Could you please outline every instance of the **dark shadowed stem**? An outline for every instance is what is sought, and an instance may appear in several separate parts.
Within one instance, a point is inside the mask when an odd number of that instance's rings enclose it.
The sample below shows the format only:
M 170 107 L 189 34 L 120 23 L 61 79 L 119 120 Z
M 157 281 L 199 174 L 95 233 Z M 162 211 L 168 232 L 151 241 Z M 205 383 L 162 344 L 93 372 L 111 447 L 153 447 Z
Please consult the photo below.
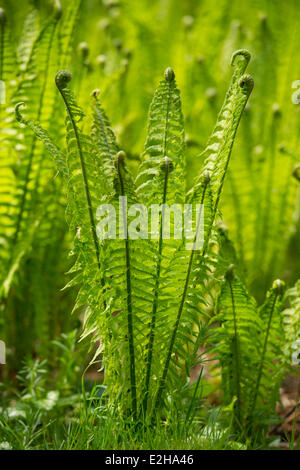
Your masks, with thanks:
M 241 421 L 241 398 L 240 375 L 240 353 L 238 332 L 237 323 L 237 317 L 235 305 L 235 301 L 233 292 L 232 283 L 232 279 L 227 278 L 230 290 L 232 309 L 234 324 L 234 342 L 233 340 L 234 354 L 233 365 L 235 369 L 235 389 L 237 397 L 237 412 L 236 416 L 239 424 Z
M 132 301 L 131 274 L 130 252 L 128 236 L 127 219 L 127 215 L 125 210 L 123 206 L 123 223 L 125 235 L 125 243 L 126 265 L 126 273 L 127 295 L 127 321 L 128 335 L 129 357 L 130 377 L 132 409 L 132 415 L 135 422 L 137 419 L 137 408 L 136 385 L 135 360 L 134 343 L 133 324 Z M 123 179 L 122 172 L 120 166 L 123 164 L 121 157 L 124 152 L 119 152 L 117 156 L 117 160 L 116 164 L 120 186 L 121 191 L 121 196 L 125 196 L 124 184 Z
M 152 312 L 150 331 L 149 338 L 149 342 L 147 346 L 147 367 L 144 392 L 142 396 L 144 395 L 142 412 L 144 417 L 146 417 L 148 403 L 149 389 L 152 365 L 153 347 L 155 335 L 156 316 L 158 303 L 158 294 L 160 281 L 160 277 L 162 256 L 163 238 L 164 216 L 165 207 L 167 191 L 169 171 L 169 162 L 166 156 L 166 161 L 164 183 L 163 198 L 163 202 L 162 211 L 160 217 L 160 228 L 159 239 L 158 256 L 158 260 L 156 270 L 156 279 L 154 291 L 154 296 Z
M 65 96 L 64 89 L 58 86 L 58 88 L 64 101 L 67 111 L 70 120 L 74 131 L 77 146 L 81 165 L 85 191 L 91 227 L 92 235 L 96 253 L 97 261 L 100 270 L 100 251 L 99 244 L 96 232 L 96 227 L 94 215 L 89 187 L 88 179 L 86 169 L 85 161 L 79 136 L 77 126 L 70 107 L 68 101 Z

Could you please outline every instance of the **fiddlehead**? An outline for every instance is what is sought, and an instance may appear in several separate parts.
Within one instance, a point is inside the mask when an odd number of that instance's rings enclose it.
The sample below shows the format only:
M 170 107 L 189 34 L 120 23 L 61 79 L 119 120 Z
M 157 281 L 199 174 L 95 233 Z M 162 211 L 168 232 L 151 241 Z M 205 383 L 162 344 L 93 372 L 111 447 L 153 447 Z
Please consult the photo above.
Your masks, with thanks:
M 99 269 L 100 269 L 100 252 L 99 243 L 96 232 L 96 226 L 95 222 L 94 209 L 92 205 L 92 201 L 91 194 L 87 172 L 85 158 L 85 153 L 82 144 L 79 131 L 76 120 L 76 117 L 82 118 L 82 113 L 76 105 L 70 91 L 67 87 L 68 83 L 72 80 L 72 76 L 70 72 L 65 70 L 62 70 L 57 73 L 55 80 L 56 85 L 63 99 L 74 134 L 81 166 L 85 193 L 89 216 L 93 240 Z

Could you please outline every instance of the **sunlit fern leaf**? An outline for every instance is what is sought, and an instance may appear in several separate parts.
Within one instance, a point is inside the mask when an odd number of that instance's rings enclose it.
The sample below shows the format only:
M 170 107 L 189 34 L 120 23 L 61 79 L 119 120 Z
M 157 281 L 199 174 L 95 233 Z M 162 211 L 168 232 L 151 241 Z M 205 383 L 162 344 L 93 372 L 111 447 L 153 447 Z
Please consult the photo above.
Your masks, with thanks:
M 103 189 L 101 184 L 102 178 L 99 164 L 95 159 L 101 157 L 100 149 L 98 149 L 99 154 L 92 153 L 93 145 L 89 137 L 83 134 L 80 128 L 84 114 L 77 105 L 73 93 L 66 87 L 71 78 L 69 72 L 60 72 L 56 78 L 58 88 L 62 95 L 67 111 L 66 125 L 67 129 L 67 141 L 68 155 L 64 154 L 52 140 L 48 133 L 37 123 L 20 116 L 20 103 L 16 108 L 17 119 L 32 130 L 37 138 L 43 142 L 50 153 L 63 177 L 67 186 L 68 198 L 68 204 L 67 215 L 71 231 L 75 236 L 73 253 L 76 258 L 75 264 L 70 271 L 73 277 L 66 287 L 70 287 L 79 284 L 81 286 L 74 309 L 85 307 L 86 311 L 83 337 L 101 331 L 101 350 L 107 345 L 102 338 L 108 330 L 106 310 L 109 306 L 109 298 L 106 307 L 102 280 L 104 279 L 104 273 L 100 264 L 100 245 L 96 233 L 96 210 L 103 194 Z M 103 362 L 109 372 L 109 354 L 106 355 L 108 359 Z M 100 336 L 96 335 L 95 340 Z
M 24 21 L 23 30 L 21 35 L 22 39 L 18 46 L 17 52 L 18 66 L 21 72 L 24 72 L 27 68 L 28 61 L 31 55 L 32 48 L 35 40 L 38 34 L 38 11 L 34 8 L 27 16 Z
M 8 86 L 10 80 L 13 80 L 15 77 L 15 59 L 14 54 L 11 43 L 11 35 L 9 29 L 6 12 L 0 7 L 0 80 L 5 82 Z
M 74 40 L 75 30 L 78 23 L 80 9 L 83 2 L 82 0 L 75 0 L 66 8 L 66 12 L 64 14 L 60 28 L 59 40 L 60 44 L 60 52 L 59 63 L 61 69 L 67 68 L 70 64 L 70 58 L 73 44 Z
M 115 157 L 119 149 L 109 121 L 102 106 L 98 98 L 98 90 L 93 91 L 93 113 L 92 136 L 95 146 L 95 151 L 99 154 L 97 161 L 105 177 L 103 180 L 103 194 L 110 193 L 113 189 L 113 184 L 115 176 L 115 168 L 114 163 Z
M 99 196 L 97 194 L 97 169 L 94 164 L 94 157 L 91 151 L 91 139 L 80 131 L 80 123 L 85 115 L 77 105 L 73 94 L 66 84 L 71 80 L 71 73 L 62 71 L 57 74 L 56 79 L 57 86 L 62 96 L 67 112 L 66 124 L 67 130 L 67 145 L 68 149 L 67 164 L 69 178 L 68 185 L 70 193 L 70 222 L 71 228 L 77 236 L 81 243 L 88 242 L 93 246 L 92 251 L 95 257 L 95 265 L 100 265 L 99 245 L 96 234 L 95 215 Z
M 8 107 L 14 87 L 12 84 L 15 78 L 16 62 L 11 44 L 11 36 L 7 16 L 4 10 L 0 7 L 0 196 L 0 257 L 1 261 L 0 276 L 1 280 L 6 270 L 5 261 L 9 252 L 9 238 L 13 228 L 13 223 L 10 217 L 10 212 L 11 202 L 13 198 L 13 190 L 16 185 L 16 177 L 13 170 L 13 158 L 10 149 L 11 141 L 14 140 L 14 131 L 10 127 L 11 116 Z

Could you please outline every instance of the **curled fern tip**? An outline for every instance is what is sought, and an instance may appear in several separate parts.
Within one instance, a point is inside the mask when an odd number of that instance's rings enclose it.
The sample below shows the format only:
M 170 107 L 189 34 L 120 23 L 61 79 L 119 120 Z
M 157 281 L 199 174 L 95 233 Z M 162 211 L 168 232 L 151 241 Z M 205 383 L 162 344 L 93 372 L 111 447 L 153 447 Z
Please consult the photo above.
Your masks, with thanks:
M 85 42 L 80 42 L 77 47 L 77 49 L 79 53 L 83 58 L 87 58 L 87 57 L 89 54 L 89 47 L 87 43 Z
M 247 66 L 251 58 L 251 55 L 249 51 L 245 49 L 239 49 L 233 53 L 231 60 L 231 65 L 233 66 L 238 64 L 241 63 L 245 66 Z
M 169 172 L 173 170 L 174 169 L 174 165 L 171 159 L 166 156 L 162 159 L 160 166 L 161 170 Z
M 124 164 L 126 157 L 126 153 L 123 151 L 119 151 L 116 156 L 115 159 L 115 167 L 117 170 L 120 166 L 120 165 Z
M 20 102 L 16 104 L 15 109 L 15 115 L 18 122 L 22 122 L 22 116 L 20 112 L 20 108 L 23 107 L 23 108 L 27 106 L 25 104 L 24 102 Z
M 210 182 L 211 178 L 210 174 L 208 170 L 205 170 L 203 174 L 203 181 L 205 185 L 206 183 L 206 185 Z
M 61 4 L 59 0 L 54 0 L 54 6 L 53 4 L 54 12 L 54 16 L 56 20 L 59 20 L 61 18 L 62 14 L 62 8 Z
M 165 72 L 165 79 L 166 81 L 171 82 L 175 79 L 175 74 L 172 68 L 168 67 Z
M 235 265 L 231 264 L 228 269 L 225 275 L 225 278 L 227 282 L 231 283 L 233 281 L 234 277 L 234 266 Z
M 65 70 L 61 70 L 56 74 L 55 81 L 56 85 L 59 89 L 63 89 L 66 88 L 67 84 L 72 80 L 72 75 L 69 71 Z
M 274 118 L 275 117 L 280 117 L 281 115 L 281 109 L 278 103 L 274 103 L 272 106 L 272 110 Z
M 282 280 L 278 279 L 274 281 L 272 287 L 277 294 L 280 295 L 283 293 L 285 287 L 285 283 Z
M 254 85 L 254 81 L 252 77 L 248 74 L 246 74 L 242 76 L 239 81 L 239 85 L 241 88 L 244 94 L 248 95 L 249 96 L 253 89 Z
M 265 13 L 261 13 L 259 17 L 261 24 L 264 25 L 266 23 L 267 19 L 267 15 Z
M 92 91 L 91 96 L 95 98 L 96 98 L 98 97 L 100 93 L 100 89 L 96 89 Z

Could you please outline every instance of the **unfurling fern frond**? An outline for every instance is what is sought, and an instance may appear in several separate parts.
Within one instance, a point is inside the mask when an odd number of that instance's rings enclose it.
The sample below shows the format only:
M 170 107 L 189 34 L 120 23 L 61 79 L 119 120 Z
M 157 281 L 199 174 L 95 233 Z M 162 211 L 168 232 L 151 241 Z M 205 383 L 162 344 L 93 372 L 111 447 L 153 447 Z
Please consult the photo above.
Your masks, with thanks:
M 254 82 L 251 76 L 244 73 L 250 60 L 250 55 L 248 51 L 244 50 L 239 50 L 234 53 L 232 57 L 232 64 L 235 68 L 231 84 L 227 93 L 213 132 L 204 153 L 205 160 L 204 164 L 204 168 L 211 172 L 214 197 L 214 205 L 216 212 L 219 201 L 234 141 L 236 133 L 242 114 L 253 88 Z

